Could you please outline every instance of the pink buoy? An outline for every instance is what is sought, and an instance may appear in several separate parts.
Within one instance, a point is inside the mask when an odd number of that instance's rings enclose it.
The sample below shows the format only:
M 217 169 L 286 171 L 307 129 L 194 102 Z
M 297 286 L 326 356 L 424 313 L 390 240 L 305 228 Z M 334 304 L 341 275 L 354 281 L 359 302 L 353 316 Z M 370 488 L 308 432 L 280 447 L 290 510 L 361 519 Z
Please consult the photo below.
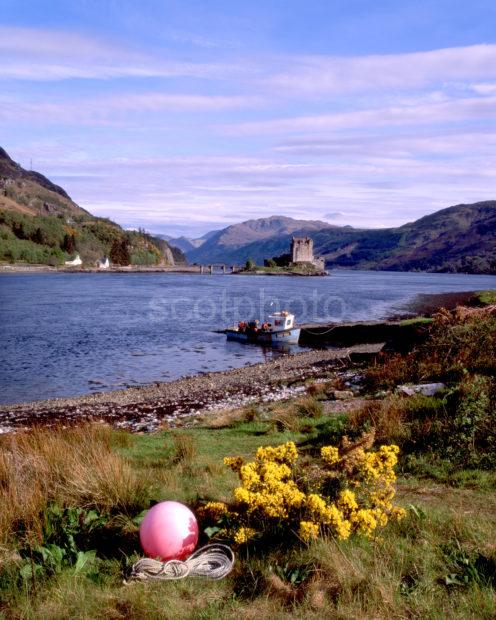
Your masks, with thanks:
M 197 520 L 191 510 L 181 503 L 174 501 L 165 501 L 157 504 L 150 509 L 145 516 L 140 527 L 140 542 L 146 554 L 152 558 L 159 558 L 164 562 L 172 559 L 185 560 L 194 550 L 198 541 L 199 532 Z

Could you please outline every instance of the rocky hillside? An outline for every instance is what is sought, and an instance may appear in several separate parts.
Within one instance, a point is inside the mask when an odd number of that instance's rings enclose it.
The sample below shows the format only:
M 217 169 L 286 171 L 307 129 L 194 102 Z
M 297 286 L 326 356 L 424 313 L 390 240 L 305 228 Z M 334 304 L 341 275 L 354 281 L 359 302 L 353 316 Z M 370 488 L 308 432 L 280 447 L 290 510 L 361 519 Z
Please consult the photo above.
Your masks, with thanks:
M 262 265 L 263 260 L 288 252 L 292 235 L 308 235 L 314 239 L 316 254 L 325 257 L 328 268 L 338 267 L 406 271 L 416 270 L 427 271 L 447 271 L 477 273 L 496 273 L 496 200 L 468 205 L 458 205 L 444 209 L 398 228 L 380 229 L 359 229 L 331 226 L 323 222 L 274 217 L 248 221 L 219 231 L 200 247 L 186 252 L 190 262 L 230 262 L 240 264 L 251 259 Z
M 4 149 L 0 147 L 0 209 L 5 209 L 29 215 L 90 215 L 87 211 L 78 206 L 61 187 L 55 184 L 38 172 L 25 170 L 18 164 L 12 160 Z
M 59 265 L 79 254 L 85 266 L 93 267 L 96 260 L 105 256 L 116 265 L 171 265 L 186 261 L 183 253 L 175 248 L 171 248 L 166 241 L 152 236 L 142 231 L 125 231 L 117 224 L 106 219 L 94 217 L 75 203 L 64 190 L 39 173 L 25 170 L 11 159 L 5 151 L 0 148 L 0 260 L 11 263 L 20 262 Z

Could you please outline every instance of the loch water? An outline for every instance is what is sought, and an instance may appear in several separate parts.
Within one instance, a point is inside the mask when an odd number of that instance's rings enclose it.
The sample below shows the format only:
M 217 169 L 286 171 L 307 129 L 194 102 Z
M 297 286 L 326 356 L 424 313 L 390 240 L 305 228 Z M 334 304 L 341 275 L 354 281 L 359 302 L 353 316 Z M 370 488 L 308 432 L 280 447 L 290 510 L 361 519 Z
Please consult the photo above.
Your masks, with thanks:
M 237 342 L 227 342 L 224 335 L 214 331 L 247 318 L 261 318 L 271 311 L 287 309 L 295 313 L 300 323 L 381 319 L 407 310 L 408 305 L 418 294 L 496 289 L 496 276 L 356 271 L 333 271 L 329 277 L 304 278 L 285 276 L 200 275 L 159 273 L 48 273 L 2 274 L 0 280 L 0 403 L 4 404 L 89 393 L 170 380 L 186 375 L 238 367 L 263 360 L 283 353 Z

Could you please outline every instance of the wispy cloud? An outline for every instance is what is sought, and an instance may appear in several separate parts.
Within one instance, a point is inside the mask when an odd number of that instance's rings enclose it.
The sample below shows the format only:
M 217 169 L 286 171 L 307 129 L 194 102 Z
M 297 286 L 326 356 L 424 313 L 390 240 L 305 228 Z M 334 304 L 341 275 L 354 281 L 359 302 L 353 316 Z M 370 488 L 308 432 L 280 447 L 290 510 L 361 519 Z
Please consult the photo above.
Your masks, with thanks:
M 454 162 L 422 160 L 411 157 L 369 157 L 367 153 L 357 154 L 343 161 L 334 159 L 314 164 L 287 163 L 267 158 L 226 156 L 92 159 L 72 158 L 61 152 L 58 158 L 52 155 L 39 165 L 56 181 L 63 179 L 65 185 L 84 207 L 97 214 L 114 218 L 130 226 L 143 225 L 158 232 L 176 229 L 186 233 L 191 226 L 207 228 L 221 226 L 243 219 L 281 213 L 300 218 L 331 218 L 342 224 L 373 227 L 399 224 L 449 204 L 492 198 L 496 180 L 496 155 L 483 157 L 470 153 Z
M 420 125 L 439 123 L 475 121 L 496 119 L 496 97 L 481 97 L 457 99 L 435 103 L 415 105 L 402 105 L 316 115 L 279 118 L 263 121 L 255 121 L 225 126 L 225 132 L 240 135 L 267 134 L 292 134 L 304 132 L 317 132 L 339 130 L 364 127 L 374 127 Z
M 496 45 L 478 45 L 402 54 L 346 56 L 262 53 L 243 56 L 244 50 L 187 31 L 164 31 L 163 41 L 154 47 L 130 46 L 121 39 L 60 30 L 0 27 L 0 126 L 10 142 L 2 146 L 28 161 L 34 155 L 38 170 L 61 182 L 82 206 L 130 226 L 165 232 L 173 228 L 222 226 L 241 219 L 279 213 L 301 218 L 325 218 L 358 226 L 395 225 L 450 204 L 496 197 Z M 122 152 L 144 156 L 121 157 Z
M 327 57 L 315 56 L 297 57 L 281 59 L 281 64 L 286 68 L 275 72 L 267 79 L 272 86 L 294 93 L 306 93 L 310 95 L 329 94 L 341 95 L 347 93 L 405 89 L 411 90 L 426 87 L 433 83 L 439 82 L 444 83 L 480 79 L 496 78 L 496 45 L 475 45 L 471 46 L 403 54 L 373 55 L 358 57 Z
M 0 27 L 0 79 L 39 81 L 56 81 L 72 79 L 96 79 L 100 80 L 120 78 L 168 78 L 184 76 L 205 79 L 223 79 L 240 73 L 240 67 L 230 62 L 214 63 L 195 62 L 154 55 L 127 48 L 115 42 L 109 42 L 72 32 L 22 28 Z
M 76 98 L 62 102 L 38 101 L 24 101 L 10 97 L 0 97 L 0 122 L 26 122 L 48 124 L 75 124 L 119 126 L 126 124 L 133 115 L 146 115 L 152 113 L 177 112 L 217 112 L 231 109 L 254 108 L 262 106 L 263 100 L 254 96 L 227 96 L 183 94 L 169 94 L 157 92 L 147 92 L 143 93 L 124 93 L 118 96 L 86 98 Z
M 206 36 L 202 36 L 188 31 L 180 30 L 175 30 L 167 33 L 167 37 L 173 41 L 191 46 L 210 49 L 227 48 L 237 48 L 241 45 L 233 39 L 220 39 Z
M 273 147 L 276 152 L 299 157 L 327 157 L 340 156 L 352 157 L 356 156 L 383 157 L 386 152 L 389 157 L 447 156 L 451 158 L 457 157 L 460 151 L 467 153 L 496 153 L 496 128 L 492 129 L 474 126 L 470 130 L 461 128 L 441 129 L 435 127 L 408 133 L 403 130 L 397 133 L 373 133 L 367 128 L 363 131 L 351 134 L 336 133 L 323 137 L 316 137 L 312 135 L 280 141 Z

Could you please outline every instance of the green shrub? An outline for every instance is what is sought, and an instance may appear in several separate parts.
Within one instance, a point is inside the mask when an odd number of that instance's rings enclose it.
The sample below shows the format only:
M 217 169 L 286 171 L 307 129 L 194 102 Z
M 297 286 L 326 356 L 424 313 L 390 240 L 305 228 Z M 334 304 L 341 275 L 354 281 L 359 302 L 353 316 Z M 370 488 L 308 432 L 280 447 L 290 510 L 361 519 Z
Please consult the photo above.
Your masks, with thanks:
M 489 467 L 496 465 L 496 418 L 495 387 L 494 382 L 491 378 L 479 375 L 466 377 L 452 392 L 449 397 L 450 407 L 454 413 L 448 439 L 449 449 L 448 453 L 452 458 L 469 466 Z
M 11 262 L 24 262 L 32 264 L 48 264 L 57 265 L 62 264 L 66 258 L 66 254 L 59 248 L 52 248 L 48 246 L 36 244 L 32 241 L 13 238 L 7 239 L 0 237 L 0 260 Z
M 149 266 L 156 265 L 159 260 L 156 253 L 142 249 L 139 249 L 132 252 L 130 261 L 132 265 L 142 265 Z

